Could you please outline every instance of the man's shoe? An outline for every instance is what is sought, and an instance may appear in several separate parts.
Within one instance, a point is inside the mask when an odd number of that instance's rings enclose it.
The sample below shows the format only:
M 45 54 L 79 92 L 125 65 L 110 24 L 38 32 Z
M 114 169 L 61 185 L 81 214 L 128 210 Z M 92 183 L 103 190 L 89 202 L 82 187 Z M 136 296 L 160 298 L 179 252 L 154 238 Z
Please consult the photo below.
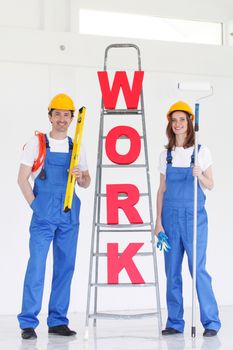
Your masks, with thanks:
M 216 336 L 217 335 L 217 331 L 212 329 L 205 329 L 204 334 L 203 332 L 203 336 L 208 337 Z
M 183 333 L 173 328 L 167 328 L 163 330 L 162 331 L 162 335 L 172 335 L 181 333 Z
M 72 330 L 71 331 L 67 325 L 58 325 L 60 326 L 49 327 L 48 332 L 50 334 L 54 334 L 64 336 L 72 336 L 76 335 L 76 332 Z
M 37 335 L 34 329 L 32 328 L 25 328 L 21 330 L 23 331 L 22 332 L 21 335 L 23 339 L 33 339 L 37 338 Z

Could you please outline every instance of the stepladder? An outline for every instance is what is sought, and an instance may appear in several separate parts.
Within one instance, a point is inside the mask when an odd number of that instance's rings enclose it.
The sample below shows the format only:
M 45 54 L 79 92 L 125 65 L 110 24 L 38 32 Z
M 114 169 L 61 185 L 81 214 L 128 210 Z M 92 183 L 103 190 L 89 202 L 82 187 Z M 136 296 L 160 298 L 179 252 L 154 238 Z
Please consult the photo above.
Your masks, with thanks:
M 99 130 L 97 161 L 95 185 L 89 272 L 87 298 L 85 333 L 85 338 L 88 339 L 89 322 L 91 318 L 95 327 L 98 319 L 141 319 L 150 317 L 157 319 L 158 333 L 160 337 L 162 325 L 157 262 L 155 244 L 152 201 L 144 102 L 142 83 L 144 73 L 141 66 L 141 56 L 139 47 L 133 44 L 114 44 L 108 46 L 105 51 L 104 62 L 104 70 L 98 74 L 102 95 Z M 109 69 L 109 52 L 114 58 L 114 52 L 128 52 L 133 55 L 136 63 L 136 70 L 131 69 L 129 73 L 124 70 Z M 133 311 L 142 309 L 141 305 L 134 302 L 129 311 L 127 299 L 143 300 L 151 298 L 151 303 L 141 311 Z M 111 89 L 109 72 L 114 75 Z M 128 74 L 132 79 L 132 89 L 129 83 Z M 113 293 L 113 297 L 109 297 L 108 293 Z M 150 313 L 144 310 L 150 308 Z M 124 68 L 124 63 L 119 68 Z

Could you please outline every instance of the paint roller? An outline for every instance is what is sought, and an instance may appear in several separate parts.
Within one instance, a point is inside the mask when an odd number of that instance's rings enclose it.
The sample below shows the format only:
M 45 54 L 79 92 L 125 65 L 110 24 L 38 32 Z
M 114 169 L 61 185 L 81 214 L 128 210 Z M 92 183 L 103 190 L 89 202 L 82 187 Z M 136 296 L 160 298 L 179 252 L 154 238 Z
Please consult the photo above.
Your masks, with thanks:
M 196 99 L 195 108 L 195 128 L 194 126 L 195 133 L 194 156 L 194 165 L 197 166 L 198 164 L 197 160 L 198 154 L 198 142 L 199 120 L 199 103 L 196 101 L 199 101 L 213 95 L 213 88 L 209 82 L 191 82 L 185 81 L 187 82 L 178 82 L 178 90 L 186 91 L 202 93 L 206 92 L 207 94 L 203 95 Z M 197 176 L 195 176 L 194 181 L 194 209 L 193 232 L 193 268 L 192 291 L 192 316 L 191 335 L 194 339 L 196 336 L 196 256 L 197 234 L 197 192 L 198 182 Z

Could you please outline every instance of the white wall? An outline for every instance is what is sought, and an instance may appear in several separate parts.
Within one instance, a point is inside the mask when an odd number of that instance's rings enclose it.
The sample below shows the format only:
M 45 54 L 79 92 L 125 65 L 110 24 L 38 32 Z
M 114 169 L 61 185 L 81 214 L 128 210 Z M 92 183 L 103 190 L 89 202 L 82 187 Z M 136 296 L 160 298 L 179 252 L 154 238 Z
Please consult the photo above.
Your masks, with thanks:
M 14 314 L 20 311 L 23 278 L 28 257 L 28 229 L 31 213 L 30 209 L 23 199 L 16 182 L 21 149 L 23 145 L 36 130 L 46 131 L 50 128 L 47 119 L 47 108 L 50 98 L 55 94 L 62 91 L 66 92 L 73 97 L 78 108 L 85 104 L 87 108 L 84 137 L 89 166 L 93 181 L 91 187 L 87 190 L 80 189 L 82 204 L 81 224 L 78 249 L 76 274 L 73 281 L 72 296 L 70 311 L 85 310 L 91 229 L 100 104 L 101 96 L 96 71 L 102 70 L 104 50 L 109 43 L 132 41 L 119 38 L 99 38 L 77 35 L 77 17 L 78 6 L 83 1 L 56 1 L 56 11 L 54 13 L 55 1 L 23 1 L 19 2 L 11 0 L 6 3 L 1 0 L 0 33 L 0 102 L 2 129 L 1 152 L 2 165 L 0 174 L 1 198 L 1 223 L 0 267 L 1 283 L 0 314 Z M 213 278 L 213 286 L 220 305 L 232 305 L 233 284 L 231 278 L 232 255 L 230 250 L 233 243 L 231 198 L 233 194 L 231 179 L 231 136 L 233 108 L 232 103 L 233 79 L 233 52 L 231 47 L 220 47 L 133 40 L 141 49 L 143 67 L 145 71 L 144 92 L 151 176 L 154 205 L 159 176 L 156 168 L 159 154 L 166 140 L 164 134 L 166 123 L 165 114 L 170 104 L 182 97 L 192 104 L 197 96 L 179 93 L 176 88 L 178 80 L 209 80 L 214 87 L 214 95 L 201 103 L 201 122 L 200 141 L 208 145 L 212 152 L 214 161 L 215 190 L 209 194 L 207 203 L 210 229 L 208 255 L 208 268 Z M 100 307 L 105 309 L 148 308 L 153 306 L 153 292 L 145 289 L 142 294 L 134 289 L 124 292 L 120 290 L 117 294 L 112 290 L 101 292 Z M 131 71 L 135 69 L 135 62 L 130 53 L 120 59 L 116 52 L 117 60 L 111 55 L 112 67 L 119 70 L 129 69 Z M 158 260 L 162 306 L 165 306 L 165 279 L 162 255 L 158 253 Z M 191 283 L 186 264 L 184 264 L 184 296 L 186 306 L 191 304 Z M 48 262 L 43 311 L 46 312 L 50 287 L 51 271 L 51 256 Z M 225 11 L 225 7 L 216 2 L 213 12 L 218 19 L 229 20 L 229 11 Z M 149 280 L 153 269 L 148 259 L 145 263 L 143 257 L 138 263 L 143 273 Z M 165 8 L 157 0 L 154 5 L 150 2 L 149 11 L 153 6 L 154 14 L 165 14 Z M 120 239 L 122 246 L 131 240 L 140 241 L 142 237 L 138 236 Z M 109 9 L 107 3 L 101 1 L 99 9 Z M 116 237 L 108 237 L 104 240 L 117 241 Z M 74 124 L 69 132 L 71 136 L 74 131 Z M 66 49 L 60 51 L 60 45 L 65 45 Z M 141 11 L 139 1 L 137 11 Z M 107 266 L 103 266 L 103 275 Z M 91 1 L 84 3 L 90 6 Z M 16 12 L 10 11 L 13 6 Z M 172 11 L 167 14 L 172 17 Z

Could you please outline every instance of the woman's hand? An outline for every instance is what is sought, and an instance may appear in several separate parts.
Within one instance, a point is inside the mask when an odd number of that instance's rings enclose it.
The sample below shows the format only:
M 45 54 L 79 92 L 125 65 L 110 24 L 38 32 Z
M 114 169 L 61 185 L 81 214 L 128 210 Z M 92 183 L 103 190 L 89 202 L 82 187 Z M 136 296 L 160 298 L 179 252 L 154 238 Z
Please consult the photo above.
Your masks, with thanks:
M 157 235 L 161 232 L 165 232 L 163 227 L 161 223 L 162 222 L 156 222 L 154 232 L 157 237 L 159 236 Z
M 201 174 L 202 176 L 202 171 L 200 167 L 199 166 L 195 166 L 192 168 L 192 172 L 193 176 L 195 176 L 199 178 L 200 178 Z
M 200 181 L 203 186 L 204 187 L 208 189 L 208 190 L 212 190 L 214 186 L 214 184 L 212 172 L 212 168 L 210 165 L 203 173 L 199 166 L 194 166 L 193 169 L 193 176 L 197 176 L 199 181 Z

